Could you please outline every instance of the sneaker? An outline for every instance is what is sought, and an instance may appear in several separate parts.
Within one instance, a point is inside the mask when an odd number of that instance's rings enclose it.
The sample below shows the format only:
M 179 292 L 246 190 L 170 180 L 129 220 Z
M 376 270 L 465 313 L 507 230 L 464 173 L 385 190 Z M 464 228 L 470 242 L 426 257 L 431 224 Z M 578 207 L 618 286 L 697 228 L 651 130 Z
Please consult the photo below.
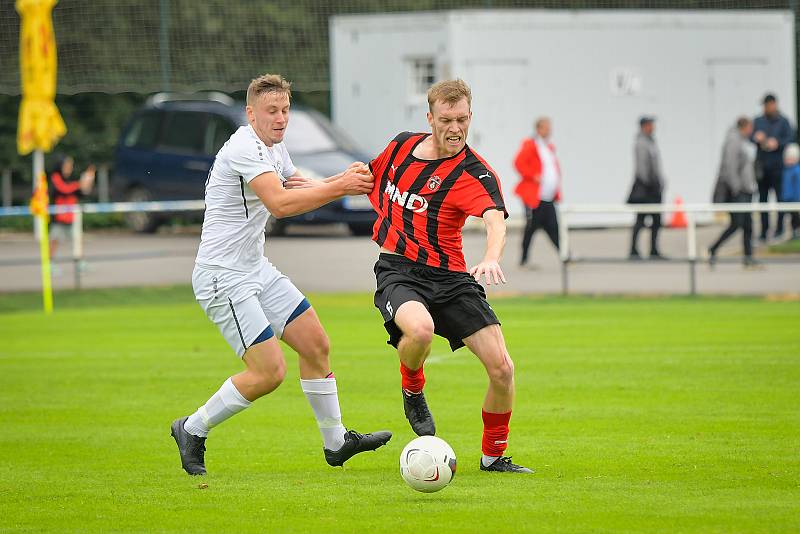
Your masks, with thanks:
M 665 261 L 669 258 L 667 258 L 659 253 L 661 252 L 655 251 L 657 252 L 651 252 L 649 259 L 653 261 Z
M 713 270 L 715 268 L 717 260 L 716 253 L 716 251 L 710 248 L 708 250 L 708 260 L 709 268 Z
M 480 460 L 480 470 L 484 471 L 501 472 L 528 473 L 534 473 L 531 469 L 512 463 L 510 455 L 509 457 L 501 457 L 497 459 L 491 464 L 488 466 L 484 466 L 482 460 Z
M 418 436 L 435 435 L 435 424 L 427 405 L 425 397 L 423 392 L 417 393 L 409 393 L 402 389 L 405 415 L 409 422 L 413 430 Z
M 341 466 L 349 459 L 353 456 L 359 453 L 374 450 L 386 444 L 392 438 L 392 433 L 388 431 L 380 431 L 368 434 L 361 434 L 353 430 L 350 430 L 346 432 L 344 437 L 345 441 L 342 447 L 335 451 L 323 448 L 325 458 L 328 464 L 335 467 Z
M 630 252 L 628 259 L 631 261 L 640 261 L 642 258 L 638 252 L 634 250 Z
M 183 469 L 190 475 L 206 475 L 206 470 L 204 463 L 205 442 L 206 438 L 195 436 L 187 432 L 184 428 L 184 424 L 189 417 L 184 417 L 176 420 L 172 423 L 171 430 L 171 435 L 175 440 L 178 447 Z

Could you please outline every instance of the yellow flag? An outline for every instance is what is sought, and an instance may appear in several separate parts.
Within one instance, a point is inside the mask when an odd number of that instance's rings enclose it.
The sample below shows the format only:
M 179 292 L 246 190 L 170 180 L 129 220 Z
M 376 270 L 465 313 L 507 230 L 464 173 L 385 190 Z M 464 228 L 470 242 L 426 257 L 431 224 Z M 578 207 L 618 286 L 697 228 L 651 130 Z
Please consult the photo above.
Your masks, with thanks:
M 55 104 L 57 63 L 56 56 L 56 46 L 51 15 L 52 9 L 58 0 L 16 0 L 16 9 L 21 17 L 20 46 L 20 58 L 22 89 L 22 101 L 20 106 L 17 139 L 18 152 L 23 155 L 38 149 L 48 153 L 66 132 L 66 126 Z

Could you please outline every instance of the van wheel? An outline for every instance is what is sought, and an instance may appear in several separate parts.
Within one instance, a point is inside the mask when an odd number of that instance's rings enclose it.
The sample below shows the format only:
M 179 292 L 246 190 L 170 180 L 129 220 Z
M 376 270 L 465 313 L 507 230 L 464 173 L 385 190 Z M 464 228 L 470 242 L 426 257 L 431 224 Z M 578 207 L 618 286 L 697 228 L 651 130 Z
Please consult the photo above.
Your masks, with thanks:
M 125 214 L 125 221 L 127 226 L 136 232 L 141 233 L 154 233 L 163 222 L 154 212 L 129 212 Z M 140 188 L 134 188 L 127 193 L 126 198 L 126 202 L 147 202 L 151 201 L 151 195 L 146 189 Z

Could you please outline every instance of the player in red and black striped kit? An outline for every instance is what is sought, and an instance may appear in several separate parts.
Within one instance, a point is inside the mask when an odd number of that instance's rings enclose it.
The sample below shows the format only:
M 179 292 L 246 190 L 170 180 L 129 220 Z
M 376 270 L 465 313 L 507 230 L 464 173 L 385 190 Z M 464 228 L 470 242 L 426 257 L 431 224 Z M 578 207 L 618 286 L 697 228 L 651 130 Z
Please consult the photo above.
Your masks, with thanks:
M 382 249 L 375 267 L 377 286 L 374 303 L 382 313 L 390 344 L 396 347 L 399 353 L 405 414 L 417 435 L 435 435 L 435 425 L 423 392 L 425 381 L 423 365 L 429 353 L 434 333 L 448 339 L 453 350 L 466 346 L 484 363 L 490 382 L 482 412 L 484 426 L 480 469 L 488 471 L 531 473 L 530 469 L 515 464 L 505 455 L 514 393 L 514 367 L 505 345 L 499 321 L 487 301 L 485 292 L 479 281 L 484 276 L 487 284 L 506 283 L 499 261 L 505 241 L 505 207 L 498 177 L 489 165 L 465 143 L 471 119 L 471 91 L 462 79 L 436 83 L 428 92 L 430 133 L 400 133 L 370 165 L 376 183 L 369 199 L 378 214 L 372 237 Z M 483 260 L 468 271 L 464 259 L 461 234 L 467 216 L 482 217 L 487 229 L 487 249 Z

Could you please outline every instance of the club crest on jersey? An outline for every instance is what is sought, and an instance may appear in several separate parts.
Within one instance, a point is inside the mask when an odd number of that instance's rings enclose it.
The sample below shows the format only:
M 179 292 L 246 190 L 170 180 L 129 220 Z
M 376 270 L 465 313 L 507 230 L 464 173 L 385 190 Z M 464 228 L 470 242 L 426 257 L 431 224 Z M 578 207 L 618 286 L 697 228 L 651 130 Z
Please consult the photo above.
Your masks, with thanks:
M 438 190 L 441 185 L 442 181 L 438 175 L 432 175 L 427 183 L 427 188 L 429 192 L 434 192 Z
M 384 191 L 390 201 L 406 209 L 410 209 L 416 213 L 420 213 L 426 211 L 428 207 L 428 201 L 420 195 L 414 194 L 409 194 L 409 192 L 401 192 L 394 183 L 388 182 Z

